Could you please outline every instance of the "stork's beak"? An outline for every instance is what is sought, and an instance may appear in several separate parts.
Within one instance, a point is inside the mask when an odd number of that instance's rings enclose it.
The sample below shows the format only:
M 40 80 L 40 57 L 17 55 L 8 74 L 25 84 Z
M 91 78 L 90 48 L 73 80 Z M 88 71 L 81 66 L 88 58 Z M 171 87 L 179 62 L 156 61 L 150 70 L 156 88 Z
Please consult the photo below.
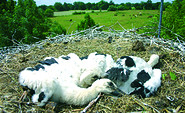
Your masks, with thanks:
M 120 97 L 123 96 L 124 92 L 122 91 L 118 88 L 116 88 L 114 92 L 111 93 L 111 95 Z

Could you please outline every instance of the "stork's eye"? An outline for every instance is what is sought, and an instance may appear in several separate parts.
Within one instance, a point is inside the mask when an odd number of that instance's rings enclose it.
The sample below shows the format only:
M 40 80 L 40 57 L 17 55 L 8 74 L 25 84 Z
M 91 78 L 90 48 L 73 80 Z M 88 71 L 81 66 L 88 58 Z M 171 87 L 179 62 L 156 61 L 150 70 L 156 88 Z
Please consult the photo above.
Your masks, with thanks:
M 92 77 L 95 79 L 99 79 L 100 78 L 96 75 Z
M 45 97 L 44 91 L 43 93 L 42 91 L 39 95 L 38 101 L 41 102 Z
M 109 86 L 113 86 L 114 84 L 112 82 L 108 82 Z

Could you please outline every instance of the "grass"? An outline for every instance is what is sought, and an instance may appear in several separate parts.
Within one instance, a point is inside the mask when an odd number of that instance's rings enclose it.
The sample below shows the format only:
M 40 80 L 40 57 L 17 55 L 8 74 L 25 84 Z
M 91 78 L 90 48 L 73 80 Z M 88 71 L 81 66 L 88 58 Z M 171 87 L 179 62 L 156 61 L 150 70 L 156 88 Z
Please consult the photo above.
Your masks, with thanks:
M 145 44 L 146 51 L 132 51 L 133 40 L 124 41 L 124 38 L 115 37 L 113 42 L 110 44 L 107 39 L 102 39 L 82 40 L 79 42 L 69 42 L 68 44 L 58 43 L 47 43 L 41 48 L 36 47 L 27 51 L 23 51 L 19 53 L 15 54 L 8 54 L 11 59 L 7 60 L 2 60 L 0 63 L 0 111 L 5 112 L 61 112 L 59 113 L 68 112 L 79 112 L 85 108 L 85 106 L 76 106 L 68 105 L 60 103 L 55 107 L 49 106 L 54 104 L 50 103 L 43 107 L 39 107 L 31 103 L 31 98 L 28 94 L 23 100 L 20 100 L 23 90 L 18 81 L 20 71 L 27 67 L 32 67 L 36 65 L 38 61 L 42 61 L 46 57 L 52 56 L 54 57 L 58 57 L 62 55 L 66 55 L 70 53 L 75 53 L 80 57 L 88 55 L 89 53 L 97 51 L 98 52 L 112 55 L 115 60 L 123 56 L 128 55 L 132 55 L 140 57 L 148 61 L 151 54 L 157 54 L 161 56 L 160 62 L 162 63 L 161 68 L 163 76 L 165 73 L 165 79 L 162 79 L 162 85 L 158 90 L 155 96 L 148 98 L 143 99 L 138 97 L 134 95 L 124 95 L 117 99 L 113 97 L 105 95 L 101 97 L 99 101 L 88 110 L 88 112 L 110 113 L 127 112 L 156 112 L 156 111 L 168 113 L 174 110 L 180 113 L 185 113 L 185 97 L 184 99 L 185 91 L 185 70 L 185 62 L 182 61 L 180 55 L 174 51 L 169 51 L 155 45 L 150 46 Z M 175 73 L 176 79 L 172 81 L 170 73 Z M 159 48 L 156 50 L 154 49 Z
M 82 12 L 91 13 L 92 11 L 96 12 L 100 12 L 100 10 L 71 10 L 69 11 L 64 11 L 58 12 L 54 12 L 54 16 L 59 16 L 72 15 L 75 11 L 78 12 Z M 101 10 L 101 12 L 105 12 L 107 10 Z
M 108 27 L 112 26 L 113 24 L 114 26 L 112 27 L 116 30 L 123 30 L 119 25 L 114 25 L 115 23 L 118 22 L 125 28 L 127 29 L 136 28 L 144 26 L 150 21 L 153 19 L 147 17 L 152 16 L 156 14 L 159 14 L 159 11 L 157 10 L 126 10 L 124 11 L 108 11 L 110 12 L 105 11 L 99 12 L 91 13 L 91 10 L 89 13 L 92 19 L 93 18 L 95 22 L 95 23 L 101 25 L 99 26 L 104 25 Z M 64 12 L 55 12 L 55 17 L 52 17 L 51 20 L 57 22 L 65 28 L 66 28 L 67 32 L 67 33 L 71 33 L 72 31 L 76 31 L 76 28 L 80 21 L 84 19 L 84 14 L 80 15 L 72 15 L 72 12 L 74 11 L 66 11 Z M 132 16 L 140 13 L 141 11 L 142 15 L 143 16 L 136 16 L 138 17 Z M 69 20 L 73 19 L 72 20 L 72 21 Z M 116 15 L 118 16 L 115 16 Z

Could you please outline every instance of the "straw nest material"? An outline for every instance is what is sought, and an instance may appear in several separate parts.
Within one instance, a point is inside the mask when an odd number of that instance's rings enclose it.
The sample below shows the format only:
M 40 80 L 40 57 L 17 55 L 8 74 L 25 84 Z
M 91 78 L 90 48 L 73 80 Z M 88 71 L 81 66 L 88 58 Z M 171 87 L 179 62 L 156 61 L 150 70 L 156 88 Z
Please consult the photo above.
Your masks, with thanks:
M 35 47 L 27 51 L 22 50 L 20 53 L 14 54 L 10 54 L 8 60 L 5 59 L 0 62 L 0 112 L 62 112 L 79 112 L 87 106 L 76 106 L 68 105 L 61 103 L 56 104 L 50 101 L 45 107 L 39 107 L 35 105 L 31 102 L 31 97 L 28 92 L 24 92 L 18 81 L 20 71 L 27 67 L 32 67 L 36 65 L 38 61 L 42 61 L 46 57 L 52 56 L 54 57 L 58 57 L 62 55 L 66 55 L 70 53 L 75 53 L 81 57 L 85 56 L 93 52 L 103 53 L 112 55 L 115 60 L 122 56 L 131 55 L 140 57 L 148 61 L 152 53 L 160 55 L 160 68 L 162 71 L 162 85 L 157 92 L 156 95 L 148 98 L 144 98 L 144 99 L 134 95 L 125 95 L 119 98 L 103 95 L 96 104 L 93 105 L 87 112 L 107 113 L 112 112 L 112 113 L 123 112 L 161 112 L 185 112 L 185 62 L 182 61 L 182 57 L 175 51 L 167 50 L 161 47 L 154 45 L 144 44 L 145 48 L 145 51 L 133 51 L 132 49 L 134 41 L 130 40 L 125 41 L 120 38 L 114 37 L 111 43 L 106 39 L 101 39 L 81 40 L 77 42 L 72 41 L 68 43 L 46 43 L 43 48 L 39 48 Z M 28 93 L 25 97 L 21 97 L 23 93 Z

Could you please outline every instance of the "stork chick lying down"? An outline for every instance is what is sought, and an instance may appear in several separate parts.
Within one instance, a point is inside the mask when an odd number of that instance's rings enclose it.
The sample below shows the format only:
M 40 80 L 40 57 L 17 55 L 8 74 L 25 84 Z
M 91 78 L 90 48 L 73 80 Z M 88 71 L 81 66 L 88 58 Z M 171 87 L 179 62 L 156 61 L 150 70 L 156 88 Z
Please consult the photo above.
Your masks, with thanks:
M 84 82 L 85 79 L 80 79 L 80 76 L 84 74 L 84 69 L 82 69 L 82 61 L 76 54 L 72 53 L 66 56 L 64 56 L 64 55 L 58 58 L 49 57 L 44 60 L 45 61 L 40 61 L 41 64 L 39 64 L 34 67 L 29 67 L 24 70 L 20 72 L 19 79 L 20 84 L 27 87 L 35 92 L 32 97 L 32 101 L 39 106 L 42 106 L 46 104 L 49 99 L 55 102 L 59 102 L 64 103 L 76 105 L 82 105 L 86 104 L 96 97 L 100 92 L 107 94 L 113 94 L 117 96 L 118 95 L 122 94 L 122 93 L 112 81 L 108 79 L 98 79 L 94 81 L 92 84 L 90 80 L 91 86 L 89 87 L 81 87 L 79 86 L 83 86 Z
M 107 94 L 121 95 L 119 93 L 134 94 L 138 94 L 144 97 L 148 97 L 155 92 L 156 92 L 161 83 L 161 69 L 152 69 L 153 66 L 158 63 L 159 58 L 158 55 L 152 55 L 149 61 L 147 63 L 142 59 L 138 57 L 132 56 L 124 56 L 120 58 L 115 63 L 111 55 L 105 54 L 99 54 L 95 52 L 86 57 L 80 58 L 75 54 L 73 53 L 68 54 L 67 56 L 63 55 L 58 58 L 51 57 L 47 57 L 44 61 L 40 61 L 40 63 L 34 67 L 29 67 L 24 70 L 20 72 L 19 79 L 20 84 L 31 89 L 35 92 L 32 97 L 32 101 L 39 106 L 43 106 L 49 100 L 64 103 L 76 105 L 82 105 L 86 104 L 97 96 L 101 92 Z
M 145 61 L 141 58 L 133 56 L 123 56 L 117 60 L 115 67 L 114 67 L 110 69 L 106 72 L 106 78 L 108 78 L 116 83 L 116 84 L 119 88 L 121 90 L 125 93 L 128 94 L 137 94 L 143 97 L 148 97 L 156 92 L 158 88 L 161 84 L 161 70 L 159 69 L 152 69 L 153 66 L 157 64 L 159 60 L 159 56 L 154 54 L 153 54 L 148 62 Z M 128 79 L 119 79 L 123 77 L 123 76 L 129 76 Z M 114 72 L 116 68 L 117 70 L 118 71 Z M 125 73 L 122 72 L 125 70 Z M 121 68 L 122 70 L 120 70 Z
M 107 78 L 111 80 L 118 86 L 120 90 L 127 94 L 137 94 L 143 97 L 148 97 L 156 92 L 158 88 L 161 84 L 161 70 L 159 69 L 152 69 L 159 61 L 159 56 L 154 54 L 150 56 L 150 60 L 147 62 L 141 58 L 134 56 L 123 56 L 116 61 L 118 62 L 114 62 L 113 58 L 110 55 L 106 54 L 98 54 L 95 52 L 96 53 L 92 53 L 82 62 L 86 62 L 83 65 L 83 70 L 84 68 L 85 72 L 82 77 L 85 83 L 86 81 L 86 85 L 82 85 L 82 86 L 86 86 L 91 85 L 92 81 L 92 79 L 97 78 Z M 93 64 L 94 65 L 89 65 L 89 64 Z

